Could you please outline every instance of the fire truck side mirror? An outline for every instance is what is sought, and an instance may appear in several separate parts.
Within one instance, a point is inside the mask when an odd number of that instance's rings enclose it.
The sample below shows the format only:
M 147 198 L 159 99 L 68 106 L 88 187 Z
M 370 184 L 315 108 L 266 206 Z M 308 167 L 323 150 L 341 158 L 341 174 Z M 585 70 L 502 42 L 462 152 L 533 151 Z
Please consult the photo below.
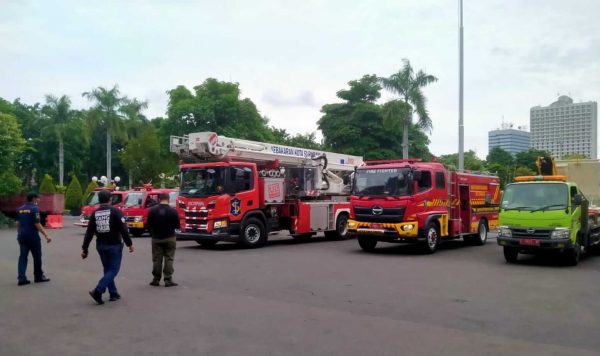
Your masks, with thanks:
M 583 201 L 583 196 L 581 194 L 577 194 L 575 195 L 574 195 L 572 200 L 572 204 L 577 206 L 582 205 Z

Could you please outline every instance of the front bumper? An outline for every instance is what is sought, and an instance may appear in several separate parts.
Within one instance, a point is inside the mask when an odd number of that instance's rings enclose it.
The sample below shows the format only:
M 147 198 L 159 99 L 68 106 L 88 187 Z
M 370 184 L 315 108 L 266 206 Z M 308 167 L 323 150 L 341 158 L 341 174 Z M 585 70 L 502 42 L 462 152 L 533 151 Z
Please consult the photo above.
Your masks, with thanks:
M 180 231 L 176 233 L 176 239 L 182 241 L 213 241 L 236 242 L 240 242 L 240 236 L 231 234 L 229 231 L 208 232 L 190 231 Z
M 348 233 L 352 235 L 361 236 L 367 235 L 379 241 L 402 243 L 419 242 L 425 241 L 427 239 L 419 237 L 418 226 L 418 222 L 385 223 L 369 222 L 363 222 L 350 219 L 348 222 Z
M 142 222 L 127 222 L 128 229 L 129 228 L 143 229 L 144 227 L 144 223 Z
M 569 249 L 573 247 L 573 245 L 570 239 L 539 239 L 539 246 L 523 245 L 521 243 L 522 238 L 497 237 L 497 241 L 498 245 L 508 247 L 512 247 L 517 248 L 523 250 L 554 250 L 561 251 L 559 250 Z

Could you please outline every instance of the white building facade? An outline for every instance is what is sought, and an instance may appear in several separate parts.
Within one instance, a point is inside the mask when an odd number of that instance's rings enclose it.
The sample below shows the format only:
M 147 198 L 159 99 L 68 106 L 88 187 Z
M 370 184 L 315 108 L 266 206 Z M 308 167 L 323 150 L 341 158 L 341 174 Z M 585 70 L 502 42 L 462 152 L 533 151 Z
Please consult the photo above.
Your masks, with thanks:
M 530 109 L 530 123 L 531 143 L 533 148 L 550 152 L 555 159 L 560 159 L 566 155 L 581 154 L 588 158 L 597 159 L 597 102 L 574 103 L 569 96 L 560 96 L 557 101 L 546 107 L 537 106 Z

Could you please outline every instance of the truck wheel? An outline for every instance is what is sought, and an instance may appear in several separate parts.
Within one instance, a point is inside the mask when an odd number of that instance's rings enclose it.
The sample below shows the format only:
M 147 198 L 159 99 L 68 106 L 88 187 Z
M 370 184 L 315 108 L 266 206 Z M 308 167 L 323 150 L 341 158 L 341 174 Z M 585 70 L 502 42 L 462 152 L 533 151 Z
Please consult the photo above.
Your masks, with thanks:
M 506 262 L 511 263 L 516 263 L 518 258 L 518 249 L 510 247 L 504 246 L 503 251 Z
M 200 245 L 205 248 L 210 248 L 216 245 L 218 241 L 210 240 L 203 240 L 205 241 L 200 240 L 196 240 L 196 242 Z
M 240 242 L 243 246 L 251 248 L 259 247 L 265 244 L 267 239 L 267 235 L 266 230 L 263 223 L 259 220 L 255 218 L 249 218 L 244 221 L 242 226 L 240 238 Z
M 344 240 L 349 238 L 348 230 L 347 226 L 348 220 L 348 216 L 344 214 L 340 214 L 337 219 L 336 224 L 336 230 L 330 231 L 325 231 L 325 236 L 330 239 L 335 239 Z
M 476 235 L 470 236 L 467 238 L 465 238 L 466 242 L 472 245 L 480 246 L 484 245 L 487 241 L 488 230 L 487 223 L 484 219 L 483 219 L 479 221 L 477 233 Z
M 365 236 L 359 236 L 358 238 L 358 242 L 361 248 L 365 251 L 370 252 L 374 251 L 378 241 L 375 239 L 371 237 Z
M 424 252 L 430 254 L 434 253 L 437 249 L 439 245 L 440 241 L 439 233 L 436 223 L 430 222 L 423 231 L 421 235 L 425 238 L 425 243 L 423 244 L 423 248 Z
M 578 265 L 581 255 L 581 246 L 579 242 L 580 241 L 577 241 L 574 247 L 563 252 L 565 264 L 569 266 L 574 266 Z
M 137 228 L 132 228 L 134 229 L 130 229 L 130 233 L 135 237 L 141 237 L 144 231 L 143 229 Z

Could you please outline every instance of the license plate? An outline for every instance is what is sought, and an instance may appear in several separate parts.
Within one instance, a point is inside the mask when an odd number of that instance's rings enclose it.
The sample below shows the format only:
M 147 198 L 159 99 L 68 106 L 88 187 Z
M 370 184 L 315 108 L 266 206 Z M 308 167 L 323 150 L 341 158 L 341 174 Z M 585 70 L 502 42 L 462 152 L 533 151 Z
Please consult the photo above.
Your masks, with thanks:
M 521 239 L 520 241 L 520 245 L 529 246 L 540 246 L 540 241 L 536 239 Z
M 371 223 L 371 228 L 374 229 L 383 229 L 383 225 L 379 223 L 373 223 L 372 225 Z

